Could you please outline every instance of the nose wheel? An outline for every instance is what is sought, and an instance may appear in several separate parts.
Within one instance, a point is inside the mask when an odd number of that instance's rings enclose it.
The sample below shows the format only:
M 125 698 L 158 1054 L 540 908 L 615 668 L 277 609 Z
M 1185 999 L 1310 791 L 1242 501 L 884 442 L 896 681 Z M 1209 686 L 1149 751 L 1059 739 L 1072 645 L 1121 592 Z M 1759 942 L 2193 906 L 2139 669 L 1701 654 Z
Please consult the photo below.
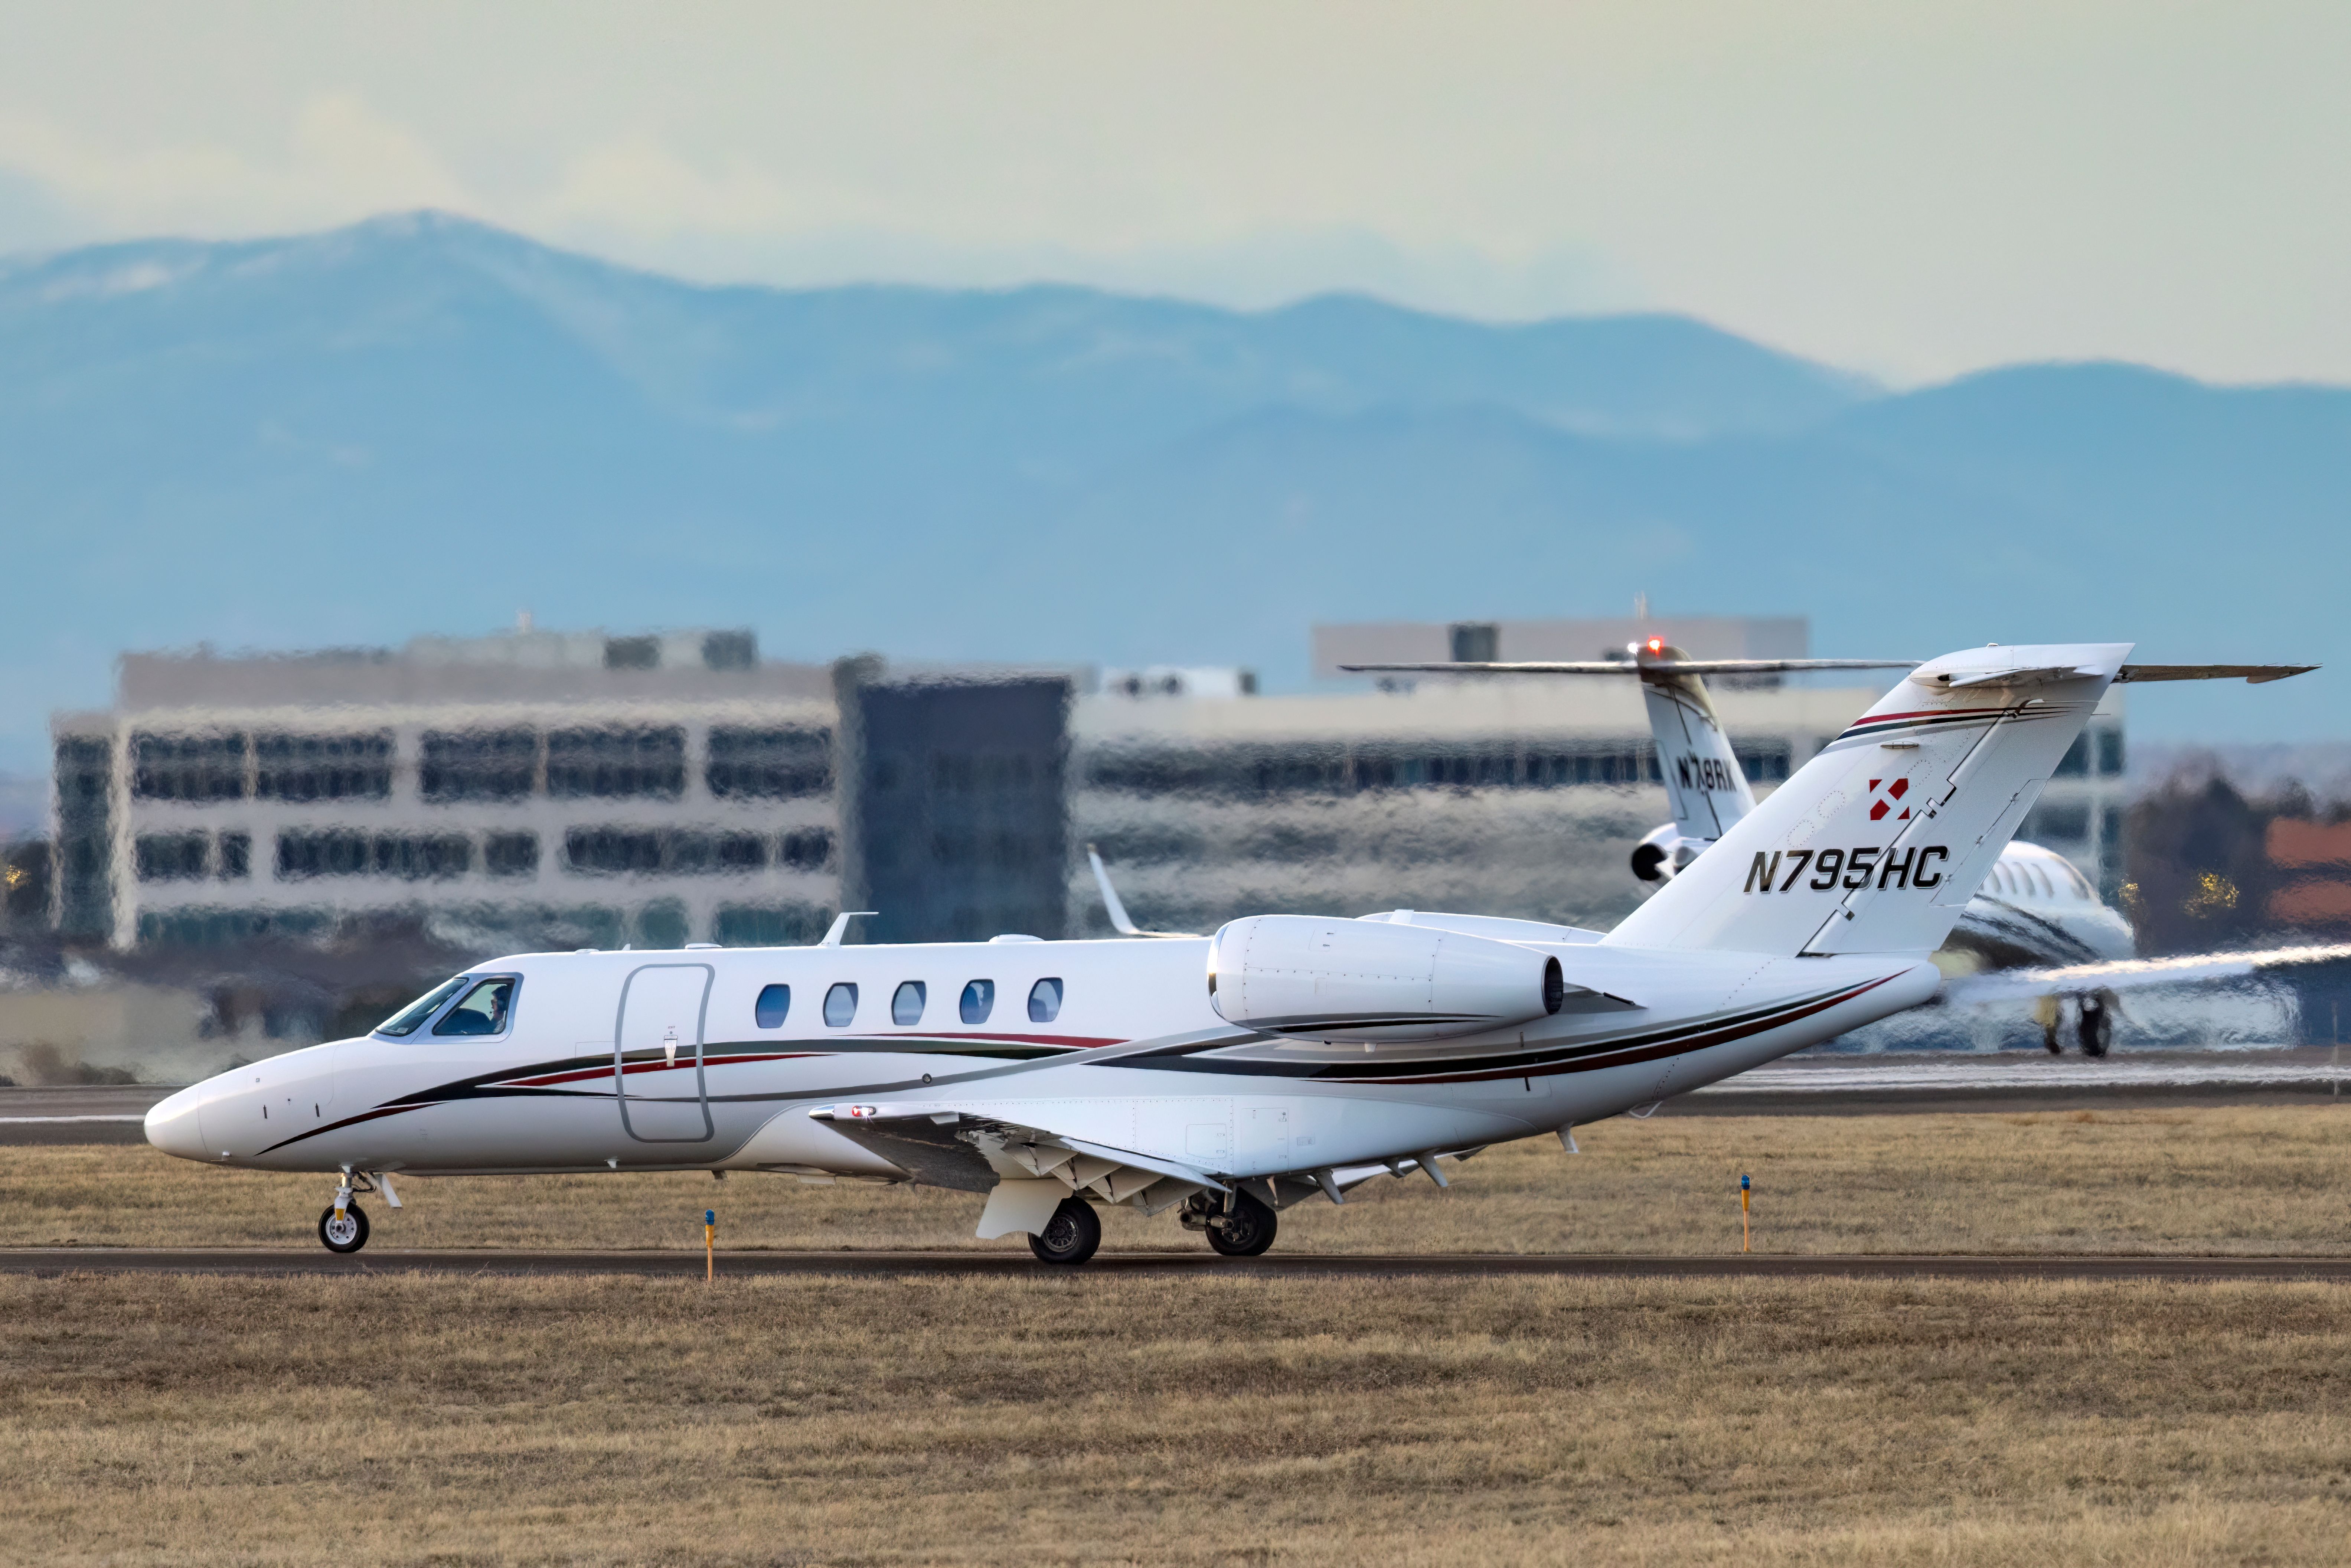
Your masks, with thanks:
M 370 1233 L 369 1222 L 365 1214 L 356 1204 L 347 1200 L 337 1206 L 331 1206 L 321 1214 L 318 1228 L 319 1238 L 329 1250 L 340 1254 L 356 1253 L 365 1246 Z

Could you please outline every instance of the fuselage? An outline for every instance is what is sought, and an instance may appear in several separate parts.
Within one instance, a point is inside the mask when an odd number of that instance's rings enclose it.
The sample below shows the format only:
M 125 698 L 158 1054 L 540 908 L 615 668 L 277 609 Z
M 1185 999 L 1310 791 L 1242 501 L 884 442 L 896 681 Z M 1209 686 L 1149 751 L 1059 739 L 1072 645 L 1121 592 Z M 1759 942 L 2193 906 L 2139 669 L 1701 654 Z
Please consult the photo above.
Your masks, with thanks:
M 150 1141 L 183 1156 L 249 1168 L 444 1173 L 744 1168 L 897 1180 L 904 1173 L 809 1113 L 849 1099 L 938 1100 L 962 1107 L 1052 1102 L 1055 1131 L 1238 1176 L 1297 1171 L 1504 1140 L 1593 1120 L 1724 1077 L 1926 999 L 1939 978 L 1922 954 L 1792 958 L 1734 952 L 1654 952 L 1597 945 L 1594 934 L 1519 922 L 1463 920 L 1462 925 L 1560 956 L 1572 985 L 1623 1000 L 1485 1034 L 1411 1043 L 1336 1044 L 1270 1037 L 1225 1021 L 1207 985 L 1207 939 L 989 943 L 531 954 L 475 967 L 406 1031 L 333 1041 L 228 1071 L 164 1100 L 148 1118 Z M 503 979 L 496 1009 L 479 1003 Z
M 2009 843 L 1962 914 L 1945 946 L 1974 954 L 1991 966 L 2053 966 L 2128 959 L 2136 955 L 2135 936 L 2126 919 L 2100 900 L 2094 887 L 2066 858 L 2038 844 L 2020 841 Z

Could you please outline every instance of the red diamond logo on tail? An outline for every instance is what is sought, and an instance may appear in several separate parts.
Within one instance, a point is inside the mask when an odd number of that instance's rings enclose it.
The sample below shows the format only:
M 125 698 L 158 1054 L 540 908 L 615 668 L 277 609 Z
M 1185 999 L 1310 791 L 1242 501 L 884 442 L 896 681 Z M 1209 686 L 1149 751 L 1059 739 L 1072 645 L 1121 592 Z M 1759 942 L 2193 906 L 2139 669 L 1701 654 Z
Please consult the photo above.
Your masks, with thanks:
M 1868 817 L 1873 822 L 1885 820 L 1890 813 L 1898 810 L 1896 821 L 1907 821 L 1911 814 L 1909 809 L 1899 806 L 1908 789 L 1907 777 L 1886 781 L 1878 779 L 1868 780 L 1874 800 Z

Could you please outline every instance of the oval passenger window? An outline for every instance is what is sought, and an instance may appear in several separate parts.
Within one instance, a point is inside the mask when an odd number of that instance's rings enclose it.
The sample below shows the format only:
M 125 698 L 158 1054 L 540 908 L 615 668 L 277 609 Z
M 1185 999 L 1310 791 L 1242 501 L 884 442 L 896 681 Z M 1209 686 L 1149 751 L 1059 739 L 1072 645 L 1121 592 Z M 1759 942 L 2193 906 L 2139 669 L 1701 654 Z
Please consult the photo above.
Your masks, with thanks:
M 784 984 L 768 984 L 759 992 L 755 1006 L 755 1019 L 757 1027 L 769 1029 L 780 1027 L 788 1018 L 790 1002 L 790 988 Z
M 987 1022 L 992 1011 L 995 990 L 994 981 L 988 979 L 973 979 L 963 988 L 959 1002 L 959 1016 L 966 1025 L 978 1025 Z
M 1039 979 L 1029 993 L 1028 1004 L 1029 1016 L 1033 1022 L 1050 1023 L 1056 1019 L 1063 1001 L 1063 982 L 1059 977 Z
M 824 1021 L 828 1026 L 837 1028 L 845 1027 L 853 1020 L 858 1002 L 858 987 L 853 983 L 836 983 L 828 990 L 823 1008 Z
M 903 1026 L 918 1023 L 922 1017 L 926 999 L 926 987 L 922 981 L 908 981 L 901 984 L 893 995 L 892 1005 L 893 1023 Z

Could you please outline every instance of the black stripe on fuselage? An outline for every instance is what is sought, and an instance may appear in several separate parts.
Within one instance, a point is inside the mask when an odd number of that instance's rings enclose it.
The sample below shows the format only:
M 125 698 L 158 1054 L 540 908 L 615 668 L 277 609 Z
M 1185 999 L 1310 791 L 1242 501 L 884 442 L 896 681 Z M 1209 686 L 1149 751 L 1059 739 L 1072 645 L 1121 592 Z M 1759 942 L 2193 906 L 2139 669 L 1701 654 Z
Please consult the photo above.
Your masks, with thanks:
M 1792 1022 L 1866 992 L 1894 977 L 1886 977 L 1719 1018 L 1478 1057 L 1405 1063 L 1392 1061 L 1263 1061 L 1207 1054 L 1229 1048 L 1215 1044 L 1178 1046 L 1113 1059 L 1101 1065 L 1209 1073 L 1371 1084 L 1442 1083 L 1582 1071 L 1677 1054 L 1742 1038 Z

